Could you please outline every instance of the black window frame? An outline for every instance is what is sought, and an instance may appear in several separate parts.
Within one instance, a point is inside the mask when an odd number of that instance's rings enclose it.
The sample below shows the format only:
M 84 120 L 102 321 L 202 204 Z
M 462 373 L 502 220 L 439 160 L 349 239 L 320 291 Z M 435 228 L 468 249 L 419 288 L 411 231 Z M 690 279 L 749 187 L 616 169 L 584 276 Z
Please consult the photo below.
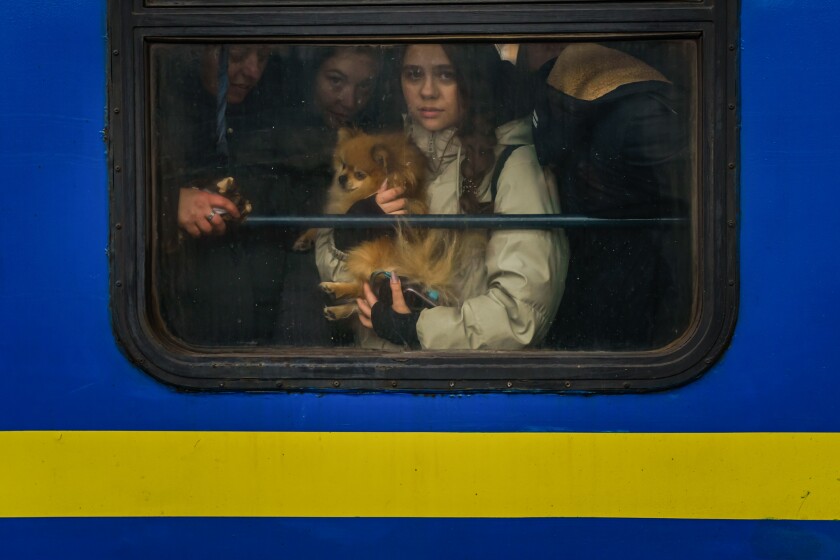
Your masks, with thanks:
M 108 156 L 111 206 L 109 251 L 112 323 L 118 343 L 131 361 L 159 380 L 185 390 L 272 390 L 592 392 L 641 392 L 674 388 L 697 378 L 719 358 L 728 346 L 736 323 L 739 293 L 738 246 L 739 102 L 738 89 L 739 2 L 722 0 L 668 0 L 623 3 L 582 0 L 547 3 L 518 0 L 505 2 L 435 1 L 434 11 L 425 3 L 396 0 L 348 3 L 343 0 L 316 0 L 311 2 L 207 0 L 112 0 L 109 4 Z M 361 37 L 391 41 L 418 37 L 453 38 L 485 37 L 489 35 L 517 41 L 584 37 L 590 40 L 617 38 L 696 38 L 698 46 L 697 207 L 695 211 L 696 286 L 693 319 L 684 336 L 663 348 L 637 352 L 578 352 L 552 350 L 373 353 L 344 347 L 316 357 L 310 349 L 232 348 L 209 352 L 181 347 L 157 333 L 149 317 L 150 202 L 148 173 L 148 49 L 153 42 L 259 41 L 274 38 L 292 42 L 357 40 Z

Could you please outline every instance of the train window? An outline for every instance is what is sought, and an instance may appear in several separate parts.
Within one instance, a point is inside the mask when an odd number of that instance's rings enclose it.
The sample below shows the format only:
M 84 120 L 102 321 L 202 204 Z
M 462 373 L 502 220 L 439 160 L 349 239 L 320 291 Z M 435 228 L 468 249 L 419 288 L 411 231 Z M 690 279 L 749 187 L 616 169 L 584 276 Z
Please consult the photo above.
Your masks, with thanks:
M 190 389 L 635 391 L 672 387 L 698 376 L 724 347 L 734 323 L 737 294 L 734 232 L 736 148 L 734 62 L 735 10 L 713 3 L 654 3 L 658 8 L 538 7 L 515 2 L 476 6 L 465 22 L 449 8 L 440 12 L 450 31 L 415 26 L 410 3 L 395 3 L 374 16 L 362 8 L 230 6 L 218 13 L 195 7 L 172 14 L 159 1 L 136 10 L 112 5 L 111 150 L 113 177 L 112 294 L 116 335 L 131 358 L 161 380 Z M 590 24 L 594 12 L 610 23 Z

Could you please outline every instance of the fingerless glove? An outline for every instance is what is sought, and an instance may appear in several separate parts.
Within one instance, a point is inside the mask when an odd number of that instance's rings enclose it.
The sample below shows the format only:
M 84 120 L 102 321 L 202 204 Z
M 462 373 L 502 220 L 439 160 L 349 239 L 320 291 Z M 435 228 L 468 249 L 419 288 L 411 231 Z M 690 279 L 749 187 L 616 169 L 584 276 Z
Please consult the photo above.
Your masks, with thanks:
M 380 337 L 395 344 L 419 348 L 419 340 L 416 326 L 421 312 L 399 313 L 395 311 L 390 307 L 381 302 L 377 302 L 371 309 L 371 320 L 374 332 Z

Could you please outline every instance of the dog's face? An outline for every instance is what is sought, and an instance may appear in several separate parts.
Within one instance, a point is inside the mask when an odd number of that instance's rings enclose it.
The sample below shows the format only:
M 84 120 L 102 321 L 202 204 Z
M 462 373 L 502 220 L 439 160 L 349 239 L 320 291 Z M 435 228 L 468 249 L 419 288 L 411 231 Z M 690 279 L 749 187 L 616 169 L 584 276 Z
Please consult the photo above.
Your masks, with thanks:
M 363 199 L 375 193 L 380 188 L 387 178 L 390 186 L 401 186 L 406 188 L 406 196 L 417 196 L 419 187 L 424 179 L 425 159 L 416 146 L 402 133 L 370 135 L 359 131 L 343 128 L 338 131 L 338 142 L 334 155 L 335 177 L 333 188 L 338 190 L 354 201 Z
M 376 192 L 387 176 L 390 156 L 388 147 L 381 143 L 381 138 L 346 129 L 341 129 L 338 134 L 338 142 L 334 157 L 334 163 L 336 174 L 336 183 L 345 193 L 353 193 L 353 198 L 364 198 Z

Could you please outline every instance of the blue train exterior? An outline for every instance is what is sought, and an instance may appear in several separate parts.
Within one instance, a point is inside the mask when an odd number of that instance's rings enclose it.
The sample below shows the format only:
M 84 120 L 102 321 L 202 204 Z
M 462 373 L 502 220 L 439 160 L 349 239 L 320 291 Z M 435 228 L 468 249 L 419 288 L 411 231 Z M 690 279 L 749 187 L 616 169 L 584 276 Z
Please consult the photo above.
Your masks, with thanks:
M 0 297 L 2 301 L 0 428 L 0 558 L 147 558 L 151 557 L 298 558 L 840 558 L 840 326 L 840 265 L 835 208 L 839 206 L 840 112 L 836 99 L 840 81 L 833 40 L 840 22 L 840 5 L 818 0 L 742 0 L 740 23 L 740 310 L 733 339 L 723 358 L 698 380 L 667 392 L 622 395 L 490 394 L 441 395 L 318 393 L 183 393 L 158 382 L 128 361 L 113 338 L 109 305 L 109 176 L 105 141 L 107 36 L 105 0 L 29 1 L 4 5 L 0 141 L 4 211 L 0 226 Z M 157 482 L 144 486 L 144 468 L 157 463 L 170 471 L 148 475 Z M 644 475 L 648 455 L 638 445 L 657 456 L 656 476 Z M 414 464 L 432 472 L 391 477 Z M 225 463 L 225 453 L 252 453 L 239 463 Z M 205 441 L 214 447 L 203 458 L 189 455 Z M 585 450 L 590 456 L 563 458 L 562 449 Z M 190 488 L 194 468 L 204 469 L 200 484 Z M 293 453 L 312 470 L 287 463 Z M 498 490 L 500 496 L 482 500 L 479 494 Z

